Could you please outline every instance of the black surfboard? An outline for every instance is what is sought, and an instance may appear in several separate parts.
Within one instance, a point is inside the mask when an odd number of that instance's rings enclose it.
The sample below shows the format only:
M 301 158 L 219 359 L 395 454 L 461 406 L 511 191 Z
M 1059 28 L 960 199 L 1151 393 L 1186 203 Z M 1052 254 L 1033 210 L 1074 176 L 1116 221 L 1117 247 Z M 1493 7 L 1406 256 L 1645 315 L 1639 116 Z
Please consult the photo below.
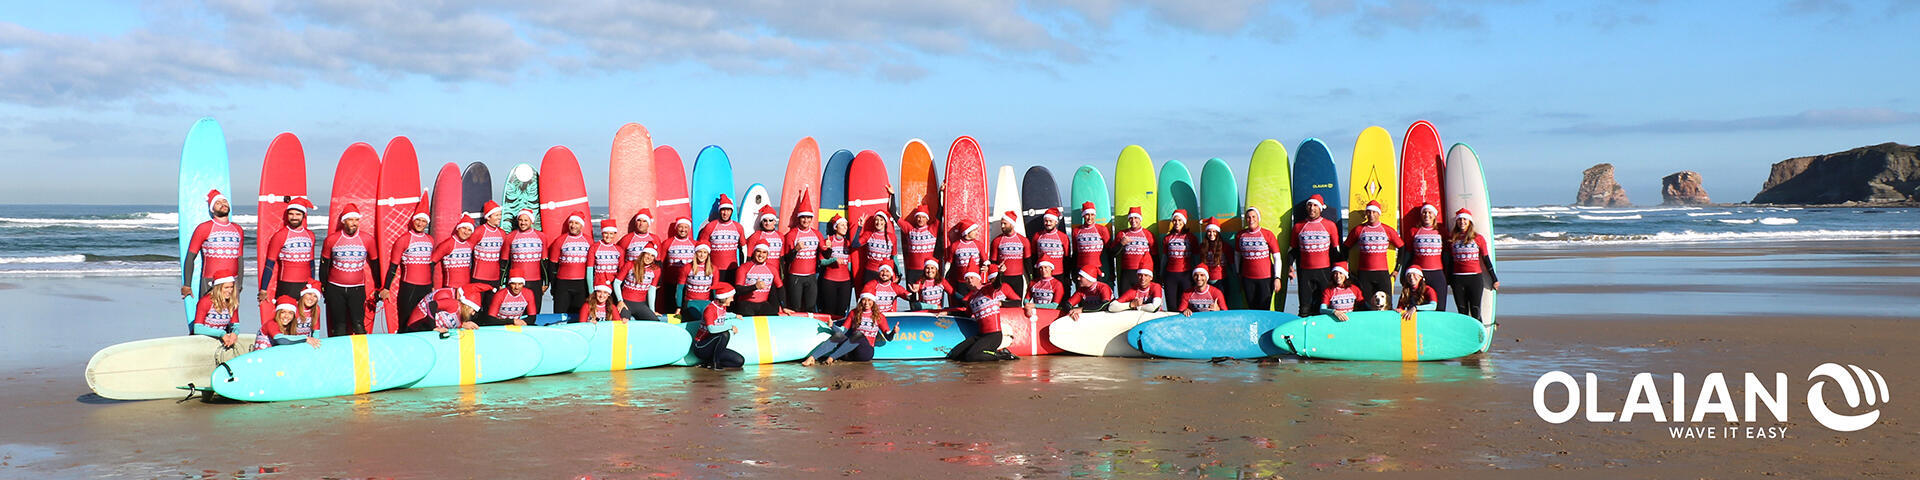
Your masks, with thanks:
M 1022 206 L 1025 210 L 1021 213 L 1026 225 L 1027 234 L 1031 236 L 1040 233 L 1043 225 L 1043 215 L 1049 208 L 1062 208 L 1063 202 L 1059 188 L 1050 170 L 1043 166 L 1034 166 L 1026 171 L 1021 184 Z
M 494 187 L 488 167 L 482 162 L 472 162 L 465 167 L 462 176 L 462 197 L 461 206 L 463 211 L 473 213 L 476 224 L 484 224 L 486 212 L 484 205 L 489 201 L 493 200 Z

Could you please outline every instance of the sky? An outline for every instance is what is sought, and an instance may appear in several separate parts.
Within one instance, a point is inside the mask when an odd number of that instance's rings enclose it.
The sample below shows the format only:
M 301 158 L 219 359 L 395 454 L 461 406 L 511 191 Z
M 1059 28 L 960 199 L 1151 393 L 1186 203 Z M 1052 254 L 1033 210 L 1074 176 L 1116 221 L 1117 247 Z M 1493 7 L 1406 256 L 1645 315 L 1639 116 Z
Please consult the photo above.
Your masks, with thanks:
M 1585 168 L 1609 161 L 1635 204 L 1659 204 L 1660 177 L 1682 170 L 1698 171 L 1715 201 L 1746 201 L 1761 188 L 1772 162 L 1887 142 L 1920 144 L 1920 0 L 1661 1 L 1211 0 L 650 1 L 347 0 L 331 1 L 234 0 L 126 2 L 70 0 L 0 3 L 0 168 L 0 203 L 170 204 L 184 135 L 197 118 L 211 115 L 226 129 L 237 198 L 253 197 L 263 152 L 274 134 L 293 131 L 305 145 L 311 196 L 325 198 L 339 154 L 354 141 L 381 147 L 397 135 L 413 140 L 428 181 L 442 163 L 485 162 L 496 172 L 537 160 L 552 145 L 567 145 L 580 158 L 594 204 L 604 204 L 611 137 L 627 121 L 646 125 L 656 145 L 674 145 L 689 160 L 705 144 L 724 147 L 734 162 L 738 185 L 779 184 L 787 155 L 801 137 L 814 136 L 825 151 L 875 149 L 895 168 L 906 140 L 925 138 L 939 160 L 954 137 L 969 134 L 980 141 L 989 167 L 1046 165 L 1059 174 L 1088 163 L 1110 172 L 1122 147 L 1142 144 L 1157 162 L 1223 158 L 1242 175 L 1255 144 L 1272 137 L 1292 149 L 1309 136 L 1325 140 L 1343 169 L 1360 130 L 1378 124 L 1399 138 L 1415 119 L 1434 122 L 1444 143 L 1468 142 L 1482 160 L 1496 205 L 1569 204 Z

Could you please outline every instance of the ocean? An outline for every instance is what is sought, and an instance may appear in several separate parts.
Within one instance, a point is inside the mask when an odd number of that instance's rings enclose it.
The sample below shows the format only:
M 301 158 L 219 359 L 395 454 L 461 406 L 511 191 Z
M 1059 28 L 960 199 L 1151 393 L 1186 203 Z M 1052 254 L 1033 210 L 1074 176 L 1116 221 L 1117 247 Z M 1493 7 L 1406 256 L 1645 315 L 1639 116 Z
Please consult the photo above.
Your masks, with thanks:
M 1598 208 L 1559 206 L 1495 207 L 1496 245 L 1503 249 L 1567 249 L 1670 244 L 1708 244 L 1777 241 L 1920 238 L 1920 208 L 1807 208 L 1738 206 Z M 96 276 L 164 276 L 177 274 L 177 214 L 167 205 L 0 205 L 0 278 Z M 256 219 L 251 208 L 238 208 L 233 219 L 249 229 L 249 251 Z M 323 232 L 327 223 L 323 216 L 309 217 L 309 226 Z

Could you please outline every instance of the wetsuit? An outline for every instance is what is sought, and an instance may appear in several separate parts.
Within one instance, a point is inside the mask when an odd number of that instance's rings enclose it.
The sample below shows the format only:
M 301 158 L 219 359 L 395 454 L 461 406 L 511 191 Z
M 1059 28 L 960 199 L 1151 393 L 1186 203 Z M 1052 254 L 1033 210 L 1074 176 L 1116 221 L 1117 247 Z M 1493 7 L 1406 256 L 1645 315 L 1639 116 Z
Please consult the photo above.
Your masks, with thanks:
M 1037 233 L 1031 236 L 1033 263 L 1036 267 L 1034 274 L 1038 274 L 1037 265 L 1042 261 L 1051 263 L 1055 269 L 1055 279 L 1063 285 L 1071 285 L 1073 270 L 1067 262 L 1071 239 L 1069 235 L 1056 229 Z
M 667 312 L 678 312 L 684 302 L 681 278 L 685 275 L 686 266 L 693 261 L 698 244 L 690 238 L 673 238 L 663 242 L 659 250 L 662 254 L 661 293 L 656 295 L 656 311 Z
M 1078 286 L 1077 291 L 1067 297 L 1067 301 L 1063 308 L 1068 309 L 1077 307 L 1085 311 L 1096 311 L 1104 308 L 1115 299 L 1114 294 L 1108 285 L 1096 282 L 1093 287 Z
M 1433 228 L 1412 226 L 1407 228 L 1404 237 L 1411 249 L 1403 249 L 1398 257 L 1398 267 L 1394 271 L 1405 272 L 1409 266 L 1420 268 L 1427 285 L 1437 292 L 1438 296 L 1434 301 L 1439 310 L 1444 310 L 1447 304 L 1448 281 L 1445 269 L 1446 259 L 1446 240 L 1443 232 Z
M 1450 284 L 1457 308 L 1457 312 L 1471 316 L 1484 322 L 1481 312 L 1483 291 L 1498 281 L 1485 237 L 1476 233 L 1471 242 L 1448 242 L 1449 260 L 1447 271 L 1451 274 Z
M 1160 283 L 1164 288 L 1169 299 L 1184 299 L 1184 293 L 1194 288 L 1194 281 L 1191 272 L 1197 265 L 1197 255 L 1198 239 L 1191 233 L 1176 231 L 1162 237 L 1158 258 L 1158 268 Z
M 608 302 L 596 306 L 590 301 L 583 302 L 573 321 L 577 323 L 592 321 L 596 322 L 621 320 L 625 319 L 619 303 L 610 298 Z
M 908 286 L 911 293 L 910 300 L 911 310 L 920 311 L 942 309 L 949 307 L 952 289 L 949 283 L 940 278 L 926 278 L 924 274 L 921 280 Z
M 700 366 L 713 369 L 738 368 L 744 365 L 744 356 L 727 348 L 731 335 L 731 329 L 727 323 L 732 317 L 716 306 L 712 308 L 704 308 L 701 315 L 703 327 L 697 331 L 693 345 L 692 351 L 701 362 Z
M 779 315 L 779 305 L 777 299 L 781 297 L 784 282 L 779 273 L 772 265 L 750 260 L 737 268 L 733 283 L 736 288 L 736 299 L 731 306 L 732 311 L 743 316 Z M 763 281 L 770 286 L 764 290 L 756 288 L 756 284 Z
M 269 298 L 281 296 L 297 296 L 317 274 L 319 264 L 316 252 L 316 241 L 312 231 L 300 224 L 276 232 L 266 243 L 263 258 L 271 259 L 259 273 L 261 278 L 260 289 L 270 294 Z
M 1235 242 L 1241 298 L 1248 309 L 1265 310 L 1274 310 L 1277 303 L 1283 308 L 1283 302 L 1275 302 L 1276 260 L 1281 253 L 1277 239 L 1271 231 L 1264 228 L 1244 229 L 1235 236 Z
M 1119 279 L 1118 284 L 1121 290 L 1137 289 L 1138 277 L 1134 272 L 1143 269 L 1154 269 L 1154 237 L 1152 233 L 1144 229 L 1121 230 L 1113 236 L 1112 249 L 1115 253 L 1117 266 L 1115 274 Z
M 562 234 L 552 239 L 546 246 L 545 258 L 551 277 L 549 292 L 554 304 L 554 313 L 570 313 L 578 310 L 588 292 L 587 277 L 590 255 L 594 241 L 584 235 Z
M 971 316 L 978 324 L 980 333 L 962 342 L 949 352 L 949 358 L 968 362 L 995 361 L 1003 358 L 997 353 L 1003 341 L 1003 335 L 1001 331 L 1001 308 L 1008 299 L 1019 297 L 1006 286 L 995 284 L 976 290 L 963 299 Z
M 1163 310 L 1166 302 L 1164 291 L 1160 285 L 1149 282 L 1138 288 L 1130 289 L 1121 293 L 1119 298 L 1110 304 L 1108 311 L 1117 312 L 1137 308 L 1129 307 L 1130 303 L 1135 300 L 1139 300 L 1143 303 L 1136 309 L 1145 312 L 1157 312 Z
M 457 288 L 436 288 L 419 300 L 410 313 L 407 324 L 418 331 L 429 331 L 437 328 L 456 329 L 460 327 L 459 309 L 460 305 L 459 298 L 461 294 Z
M 895 272 L 899 271 L 899 266 L 895 265 L 896 255 L 896 241 L 889 230 L 864 232 L 860 234 L 854 246 L 856 250 L 855 258 L 859 265 L 860 275 L 858 279 L 861 283 L 870 282 L 877 278 L 877 273 L 881 266 L 886 265 L 895 266 Z
M 1293 245 L 1289 250 L 1295 266 L 1298 285 L 1299 316 L 1305 317 L 1321 314 L 1319 306 L 1323 291 L 1332 285 L 1331 269 L 1334 259 L 1342 257 L 1338 249 L 1342 242 L 1337 225 L 1324 217 L 1315 217 L 1309 220 L 1295 224 Z
M 937 225 L 931 222 L 925 227 L 915 227 L 908 221 L 903 220 L 900 224 L 901 246 L 903 251 L 904 265 L 907 269 L 905 279 L 907 284 L 918 284 L 923 274 L 920 269 L 930 260 L 939 260 L 944 258 L 938 248 L 939 230 Z
M 850 251 L 845 236 L 828 236 L 821 245 L 821 254 L 825 257 L 822 262 L 823 266 L 822 280 L 817 308 L 818 312 L 838 317 L 846 314 L 850 308 L 853 288 Z
M 856 315 L 848 315 L 840 325 L 832 326 L 832 337 L 818 345 L 809 353 L 809 357 L 819 360 L 835 359 L 862 362 L 873 360 L 875 348 L 888 342 L 887 334 L 892 331 L 883 313 L 869 310 Z
M 1221 290 L 1210 285 L 1196 285 L 1193 289 L 1183 294 L 1181 305 L 1181 311 L 1199 312 L 1225 310 L 1226 306 L 1226 300 Z
M 626 264 L 625 251 L 616 243 L 594 242 L 590 248 L 588 254 L 591 286 L 612 286 L 622 275 L 622 267 Z
M 524 230 L 516 230 L 507 236 L 508 263 L 507 272 L 509 277 L 518 277 L 526 280 L 525 289 L 531 291 L 532 310 L 539 311 L 544 291 L 543 261 L 547 247 L 547 242 L 540 232 L 530 229 Z
M 211 280 L 230 276 L 240 280 L 242 272 L 240 264 L 245 241 L 245 233 L 241 227 L 223 218 L 216 218 L 202 223 L 196 227 L 189 241 L 187 255 L 182 260 L 183 271 L 182 286 L 195 286 L 194 282 L 199 282 L 196 291 L 204 293 L 209 289 Z M 197 259 L 200 263 L 197 277 L 192 275 L 194 271 L 193 262 Z M 236 281 L 236 293 L 240 291 L 239 286 L 243 284 Z
M 432 257 L 433 261 L 438 264 L 440 274 L 435 286 L 440 287 L 462 288 L 473 280 L 474 251 L 476 237 L 470 235 L 467 241 L 462 241 L 455 235 L 440 241 L 433 250 Z
M 743 264 L 750 260 L 758 245 L 764 245 L 768 247 L 769 257 L 766 262 L 774 271 L 784 271 L 781 255 L 785 250 L 785 237 L 776 230 L 761 230 L 753 233 L 746 239 L 742 249 Z
M 785 306 L 790 309 L 806 313 L 818 313 L 820 304 L 820 261 L 821 248 L 824 238 L 818 230 L 814 229 L 793 228 L 788 231 L 783 242 L 787 249 L 778 252 L 789 267 L 786 273 Z
M 497 289 L 502 286 L 505 279 L 502 275 L 506 265 L 503 261 L 505 257 L 508 232 L 491 224 L 481 226 L 473 233 L 472 256 L 470 279 L 471 283 L 481 283 Z M 482 292 L 481 304 L 490 304 L 494 291 Z
M 1393 265 L 1389 264 L 1387 256 L 1404 245 L 1397 231 L 1380 223 L 1355 225 L 1346 239 L 1345 247 L 1354 258 L 1352 283 L 1361 290 L 1364 298 L 1371 299 L 1380 293 L 1387 293 L 1389 297 L 1387 305 L 1392 305 L 1391 296 L 1393 285 Z M 1371 303 L 1362 301 L 1359 310 L 1373 310 Z
M 746 235 L 744 227 L 737 222 L 725 218 L 710 221 L 701 228 L 697 238 L 711 247 L 711 258 L 715 267 L 724 278 L 731 278 L 735 269 L 741 260 L 741 247 Z
M 977 240 L 959 240 L 949 246 L 950 259 L 947 272 L 950 284 L 956 287 L 955 293 L 963 296 L 971 292 L 964 281 L 966 273 L 975 273 L 981 275 L 983 279 L 990 275 L 989 266 L 985 263 L 987 249 L 983 241 Z
M 508 288 L 503 288 L 496 292 L 487 309 L 488 323 L 496 325 L 510 325 L 515 320 L 521 320 L 530 325 L 533 325 L 533 317 L 539 314 L 539 306 L 531 290 L 522 288 L 519 294 L 512 294 Z
M 388 308 L 398 308 L 396 319 L 400 321 L 401 325 L 389 325 L 390 329 L 401 333 L 428 330 L 432 327 L 415 324 L 410 321 L 419 302 L 434 289 L 433 260 L 434 243 L 432 237 L 424 233 L 408 231 L 394 241 L 388 254 L 389 263 L 384 282 L 380 284 L 385 290 L 394 292 L 393 301 Z
M 872 294 L 876 296 L 876 309 L 883 313 L 895 313 L 899 311 L 897 300 L 904 296 L 910 296 L 911 292 L 894 281 L 876 281 L 863 285 L 861 295 Z
M 1073 244 L 1075 268 L 1092 273 L 1097 277 L 1105 281 L 1105 246 L 1111 241 L 1111 233 L 1105 225 L 1092 224 L 1079 226 L 1073 230 L 1072 240 Z
M 999 282 L 1009 286 L 1014 292 L 1024 292 L 1026 288 L 1026 280 L 1025 275 L 1028 258 L 1028 239 L 1011 230 L 993 240 L 992 245 L 994 260 L 999 269 Z
M 371 275 L 374 249 L 372 236 L 358 232 L 350 234 L 335 230 L 328 235 L 322 249 L 322 261 L 323 297 L 326 308 L 328 335 L 334 337 L 368 333 L 366 321 L 367 288 Z
M 1438 294 L 1431 285 L 1421 284 L 1413 294 L 1407 294 L 1403 289 L 1401 298 L 1395 308 L 1405 310 L 1433 310 L 1437 305 Z
M 1323 310 L 1322 314 L 1329 313 L 1325 310 L 1337 311 L 1343 313 L 1353 312 L 1359 304 L 1363 293 L 1357 286 L 1349 285 L 1347 286 L 1330 286 L 1323 291 L 1320 305 Z
M 647 301 L 650 295 L 654 295 L 658 290 L 662 272 L 661 268 L 656 265 L 650 265 L 645 267 L 629 266 L 625 269 L 626 273 L 620 282 L 620 298 L 624 301 L 629 317 L 634 320 L 660 321 L 659 315 L 652 307 L 653 303 Z
M 1030 286 L 1026 299 L 1038 307 L 1047 308 L 1058 308 L 1069 295 L 1066 286 L 1058 279 L 1054 277 L 1044 277 L 1037 280 Z
M 690 266 L 683 270 L 683 275 L 680 281 L 682 304 L 677 307 L 682 319 L 696 318 L 704 312 L 711 300 L 711 293 L 714 282 L 718 281 L 718 272 L 711 268 L 701 269 Z

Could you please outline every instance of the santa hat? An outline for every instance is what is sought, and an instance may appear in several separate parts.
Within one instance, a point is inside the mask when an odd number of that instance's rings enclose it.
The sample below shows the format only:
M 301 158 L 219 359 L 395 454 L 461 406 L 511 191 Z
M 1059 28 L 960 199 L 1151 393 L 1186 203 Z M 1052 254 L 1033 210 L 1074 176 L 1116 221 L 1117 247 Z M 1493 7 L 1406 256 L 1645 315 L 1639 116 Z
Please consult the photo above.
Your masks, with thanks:
M 1210 276 L 1211 274 L 1209 269 L 1205 268 L 1196 268 L 1193 270 L 1193 274 L 1201 276 Z
M 233 283 L 237 281 L 237 278 L 232 276 L 226 276 L 217 278 L 211 281 L 211 285 L 217 286 L 228 283 Z
M 603 233 L 608 232 L 612 232 L 616 233 L 620 231 L 614 220 L 610 218 L 601 220 L 600 225 L 600 229 Z
M 878 272 L 894 273 L 893 266 L 890 264 L 881 264 L 877 269 Z
M 1306 201 L 1306 203 L 1323 207 L 1326 205 L 1322 196 L 1318 194 L 1314 194 L 1309 197 Z
M 1409 266 L 1405 272 L 1406 277 L 1408 281 L 1412 281 L 1417 278 L 1424 279 L 1423 274 L 1423 270 L 1418 267 L 1413 266 Z
M 296 301 L 293 297 L 283 295 L 277 297 L 275 309 L 276 312 L 283 310 L 288 311 L 297 311 L 298 309 Z
M 1437 207 L 1430 203 L 1423 203 L 1420 207 L 1420 209 L 1429 213 L 1437 215 L 1438 211 Z
M 828 223 L 829 227 L 840 224 L 846 220 L 842 215 L 837 214 L 830 219 Z
M 1151 277 L 1155 275 L 1154 271 L 1150 269 L 1139 269 L 1135 272 L 1138 274 L 1142 274 Z
M 1020 216 L 1017 212 L 1009 210 L 1002 213 L 1002 219 L 1010 224 L 1016 224 L 1020 223 Z
M 1205 229 L 1208 231 L 1218 232 L 1222 230 L 1219 219 L 1215 218 L 1207 218 L 1205 225 Z
M 489 199 L 483 206 L 484 214 L 488 216 L 498 213 L 504 213 L 505 208 L 496 202 Z
M 1379 213 L 1383 212 L 1383 208 L 1381 204 L 1377 201 L 1369 201 L 1367 205 L 1365 206 L 1365 210 L 1372 212 Z
M 471 283 L 461 288 L 461 303 L 471 308 L 478 310 L 482 308 L 479 303 L 485 293 L 492 289 L 486 285 L 479 283 Z
M 939 261 L 934 259 L 928 259 L 922 267 L 933 267 L 937 268 L 939 265 Z
M 317 295 L 323 295 L 322 291 L 318 282 L 316 281 L 310 281 L 300 293 L 303 296 L 309 293 Z
M 295 198 L 287 203 L 286 210 L 290 211 L 296 209 L 304 213 L 308 212 L 315 207 L 310 201 L 305 198 Z
M 1043 260 L 1037 263 L 1036 268 L 1055 268 L 1055 265 L 1051 261 Z
M 470 231 L 474 229 L 474 221 L 469 217 L 462 215 L 456 224 L 454 229 L 466 229 Z
M 810 198 L 810 192 L 806 191 L 802 191 L 798 197 L 794 211 L 795 218 L 804 217 L 814 217 L 817 215 Z
M 715 283 L 711 288 L 712 297 L 716 300 L 728 299 L 734 297 L 734 287 L 724 283 Z
M 711 252 L 712 248 L 708 243 L 703 242 L 696 244 L 695 251 L 697 252 L 702 251 L 706 251 Z
M 1337 262 L 1331 267 L 1334 272 L 1344 273 L 1349 273 L 1348 266 L 1348 262 L 1340 261 L 1342 262 Z
M 1054 207 L 1046 210 L 1044 214 L 1043 214 L 1045 218 L 1050 219 L 1059 220 L 1061 212 L 1058 207 Z
M 732 209 L 736 207 L 733 202 L 727 195 L 723 194 L 718 197 L 718 209 Z
M 217 189 L 212 189 L 207 194 L 207 204 L 210 208 L 215 202 L 227 200 L 229 198 Z
M 1086 269 L 1083 269 L 1078 272 L 1079 277 L 1085 279 L 1089 281 L 1097 282 L 1099 280 L 1096 274 L 1091 271 Z
M 523 208 L 517 212 L 516 216 L 523 216 L 532 217 L 535 215 L 535 211 L 531 209 L 525 209 Z
M 925 205 L 920 205 L 915 208 L 911 213 L 912 216 L 925 216 L 930 218 L 930 208 Z
M 871 300 L 878 301 L 878 297 L 875 293 L 871 292 L 864 292 L 859 295 L 859 299 L 864 300 Z
M 1083 215 L 1087 215 L 1096 214 L 1095 205 L 1093 202 L 1084 202 L 1081 207 Z
M 763 206 L 759 212 L 759 218 L 762 220 L 778 220 L 777 211 L 770 206 Z
M 341 220 L 362 218 L 359 212 L 357 206 L 349 204 L 344 206 L 340 218 Z
M 770 251 L 769 245 L 765 243 L 756 243 L 752 248 L 753 252 Z
M 962 220 L 959 225 L 962 231 L 962 236 L 972 233 L 978 229 L 978 225 L 969 220 Z
M 463 302 L 464 298 L 457 290 L 451 289 L 438 289 L 432 295 L 432 297 L 439 307 L 448 311 L 455 311 Z
M 581 223 L 584 228 L 586 223 L 585 218 L 585 214 L 579 212 L 569 213 L 569 215 L 567 218 L 567 223 L 571 224 L 577 222 Z
M 963 274 L 963 278 L 982 278 L 979 272 L 972 271 L 968 271 Z
M 1134 218 L 1141 218 L 1143 214 L 1141 207 L 1135 206 L 1130 207 L 1127 217 Z
M 1249 206 L 1244 209 L 1243 213 L 1249 213 L 1258 215 L 1260 212 L 1257 207 Z
M 651 246 L 643 248 L 641 252 L 642 254 L 646 254 L 653 255 L 658 257 L 658 250 Z
M 419 200 L 415 205 L 413 219 L 424 219 L 431 220 L 431 207 L 428 201 L 428 196 L 423 192 Z
M 1472 214 L 1469 209 L 1464 208 L 1460 208 L 1455 214 L 1455 218 L 1458 219 L 1473 220 Z
M 1172 218 L 1178 220 L 1187 220 L 1188 216 L 1187 212 L 1183 209 L 1177 209 L 1172 213 Z
M 652 221 L 652 218 L 650 214 L 650 210 L 646 208 L 639 209 L 631 220 L 639 220 Z
M 508 284 L 523 284 L 528 283 L 526 279 L 522 277 L 515 276 L 508 279 Z
M 690 226 L 692 223 L 689 218 L 684 217 L 680 217 L 675 219 L 674 224 L 685 224 Z
M 612 288 L 607 284 L 598 284 L 593 287 L 593 291 L 597 293 L 600 292 L 612 293 Z
M 886 221 L 890 218 L 888 214 L 884 211 L 877 211 L 868 218 L 870 219 L 877 218 L 882 221 Z

